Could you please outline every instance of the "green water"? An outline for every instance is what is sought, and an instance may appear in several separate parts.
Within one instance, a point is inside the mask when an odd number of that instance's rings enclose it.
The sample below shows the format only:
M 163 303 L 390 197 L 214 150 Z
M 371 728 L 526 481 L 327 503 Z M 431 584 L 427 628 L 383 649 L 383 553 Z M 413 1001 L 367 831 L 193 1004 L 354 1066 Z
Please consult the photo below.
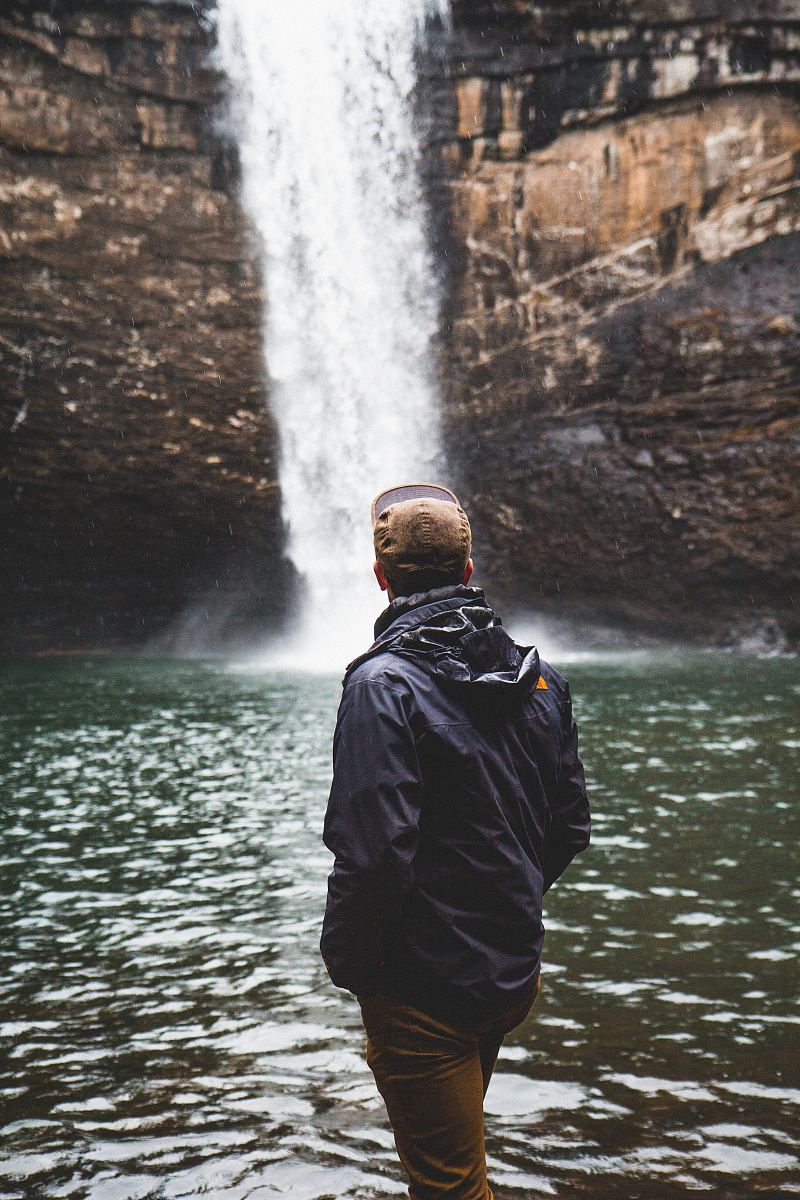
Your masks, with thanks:
M 0 1196 L 128 1200 L 204 1197 L 208 1200 L 391 1196 L 404 1192 L 383 1110 L 364 1061 L 356 1005 L 329 985 L 316 949 L 329 859 L 320 840 L 339 683 L 334 679 L 231 671 L 214 665 L 80 659 L 4 664 L 0 686 L 0 878 L 0 1093 L 3 1104 Z M 487 1146 L 497 1199 L 548 1196 L 668 1200 L 695 1192 L 723 1198 L 800 1196 L 797 953 L 800 948 L 797 793 L 800 752 L 800 669 L 796 660 L 667 655 L 577 662 L 564 667 L 572 683 L 595 815 L 593 845 L 548 897 L 543 991 L 536 1016 L 508 1040 L 487 1098 Z

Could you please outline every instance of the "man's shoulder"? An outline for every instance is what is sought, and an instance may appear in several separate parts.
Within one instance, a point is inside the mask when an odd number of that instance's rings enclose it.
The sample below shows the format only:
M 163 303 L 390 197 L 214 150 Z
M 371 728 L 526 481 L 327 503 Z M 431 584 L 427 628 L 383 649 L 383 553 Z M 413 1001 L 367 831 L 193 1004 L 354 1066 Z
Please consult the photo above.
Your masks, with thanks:
M 380 652 L 359 662 L 345 677 L 339 711 L 339 722 L 350 720 L 369 721 L 379 714 L 402 714 L 402 719 L 410 723 L 418 711 L 417 692 L 414 677 L 414 667 L 407 659 L 390 652 Z
M 401 656 L 387 650 L 377 652 L 359 662 L 344 678 L 344 691 L 364 685 L 387 688 L 405 693 L 409 691 L 414 673 L 414 667 L 407 657 Z

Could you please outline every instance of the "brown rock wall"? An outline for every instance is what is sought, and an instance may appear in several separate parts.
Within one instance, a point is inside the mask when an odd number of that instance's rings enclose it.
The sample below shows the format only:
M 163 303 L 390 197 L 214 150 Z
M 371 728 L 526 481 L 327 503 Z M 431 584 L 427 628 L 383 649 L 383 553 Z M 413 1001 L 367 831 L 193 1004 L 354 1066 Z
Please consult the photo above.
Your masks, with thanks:
M 454 0 L 452 29 L 436 34 L 419 93 L 433 221 L 445 288 L 441 364 L 453 473 L 475 517 L 479 571 L 500 599 L 551 613 L 715 640 L 768 625 L 797 638 L 800 297 L 797 266 L 800 259 L 800 0 Z M 0 11 L 0 554 L 3 564 L 0 648 L 23 649 L 130 643 L 158 633 L 189 608 L 191 637 L 226 638 L 276 621 L 292 578 L 282 559 L 275 433 L 268 411 L 261 345 L 263 298 L 254 244 L 238 203 L 235 154 L 217 130 L 221 82 L 210 67 L 207 23 L 199 6 L 131 0 L 19 0 Z
M 458 4 L 452 40 L 450 93 L 439 94 L 434 149 L 446 179 L 451 213 L 448 408 L 462 487 L 477 516 L 479 560 L 507 600 L 562 615 L 714 640 L 766 628 L 777 638 L 798 638 L 797 586 L 800 570 L 799 391 L 800 133 L 800 5 L 538 5 L 497 3 L 489 32 L 479 5 Z
M 605 126 L 566 133 L 547 148 L 531 153 L 513 167 L 490 160 L 452 184 L 455 238 L 470 248 L 455 325 L 457 349 L 466 343 L 468 358 L 476 335 L 483 343 L 476 357 L 481 364 L 514 346 L 551 335 L 563 323 L 581 322 L 609 304 L 619 305 L 676 273 L 690 271 L 700 263 L 717 261 L 774 236 L 784 236 L 800 229 L 800 179 L 796 176 L 800 149 L 800 110 L 795 101 L 778 96 L 747 93 L 736 97 L 720 96 L 706 102 L 684 101 L 668 106 L 654 119 L 650 112 Z
M 58 13 L 16 8 L 0 20 L 0 243 L 3 279 L 0 307 L 2 561 L 4 569 L 0 645 L 20 648 L 128 643 L 160 631 L 188 605 L 210 613 L 210 629 L 274 616 L 280 609 L 282 539 L 275 471 L 275 434 L 265 403 L 261 343 L 262 297 L 256 257 L 237 201 L 229 151 L 214 138 L 212 118 L 220 85 L 207 66 L 207 35 L 197 15 L 176 7 L 64 5 Z

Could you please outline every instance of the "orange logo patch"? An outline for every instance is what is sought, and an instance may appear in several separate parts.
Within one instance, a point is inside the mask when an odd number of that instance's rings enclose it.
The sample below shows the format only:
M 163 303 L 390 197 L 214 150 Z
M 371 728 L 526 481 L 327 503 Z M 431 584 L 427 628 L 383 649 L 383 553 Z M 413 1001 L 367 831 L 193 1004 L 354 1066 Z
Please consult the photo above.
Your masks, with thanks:
M 548 690 L 548 685 L 543 676 L 540 675 L 537 682 L 535 690 Z

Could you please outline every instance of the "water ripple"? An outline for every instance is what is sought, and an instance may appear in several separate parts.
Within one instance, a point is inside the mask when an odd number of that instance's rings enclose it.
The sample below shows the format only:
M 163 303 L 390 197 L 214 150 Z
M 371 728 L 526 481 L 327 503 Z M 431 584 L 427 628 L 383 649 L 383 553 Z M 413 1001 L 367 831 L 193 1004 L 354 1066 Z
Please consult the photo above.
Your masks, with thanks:
M 382 1105 L 363 1057 L 363 1037 L 354 1003 L 328 985 L 317 947 L 329 860 L 319 838 L 329 777 L 330 737 L 339 690 L 337 681 L 221 672 L 205 665 L 75 661 L 10 665 L 1 683 L 0 776 L 7 802 L 0 816 L 0 1093 L 3 1105 L 0 1195 L 84 1200 L 249 1200 L 402 1195 L 404 1188 Z M 576 663 L 570 671 L 596 813 L 594 845 L 547 898 L 544 983 L 536 1017 L 506 1041 L 487 1100 L 487 1148 L 499 1194 L 676 1200 L 691 1189 L 734 1199 L 798 1194 L 797 1091 L 789 1074 L 797 1031 L 796 962 L 800 941 L 795 856 L 798 833 L 791 798 L 800 764 L 800 724 L 793 662 L 753 660 L 746 673 L 729 659 L 706 656 L 679 662 Z

